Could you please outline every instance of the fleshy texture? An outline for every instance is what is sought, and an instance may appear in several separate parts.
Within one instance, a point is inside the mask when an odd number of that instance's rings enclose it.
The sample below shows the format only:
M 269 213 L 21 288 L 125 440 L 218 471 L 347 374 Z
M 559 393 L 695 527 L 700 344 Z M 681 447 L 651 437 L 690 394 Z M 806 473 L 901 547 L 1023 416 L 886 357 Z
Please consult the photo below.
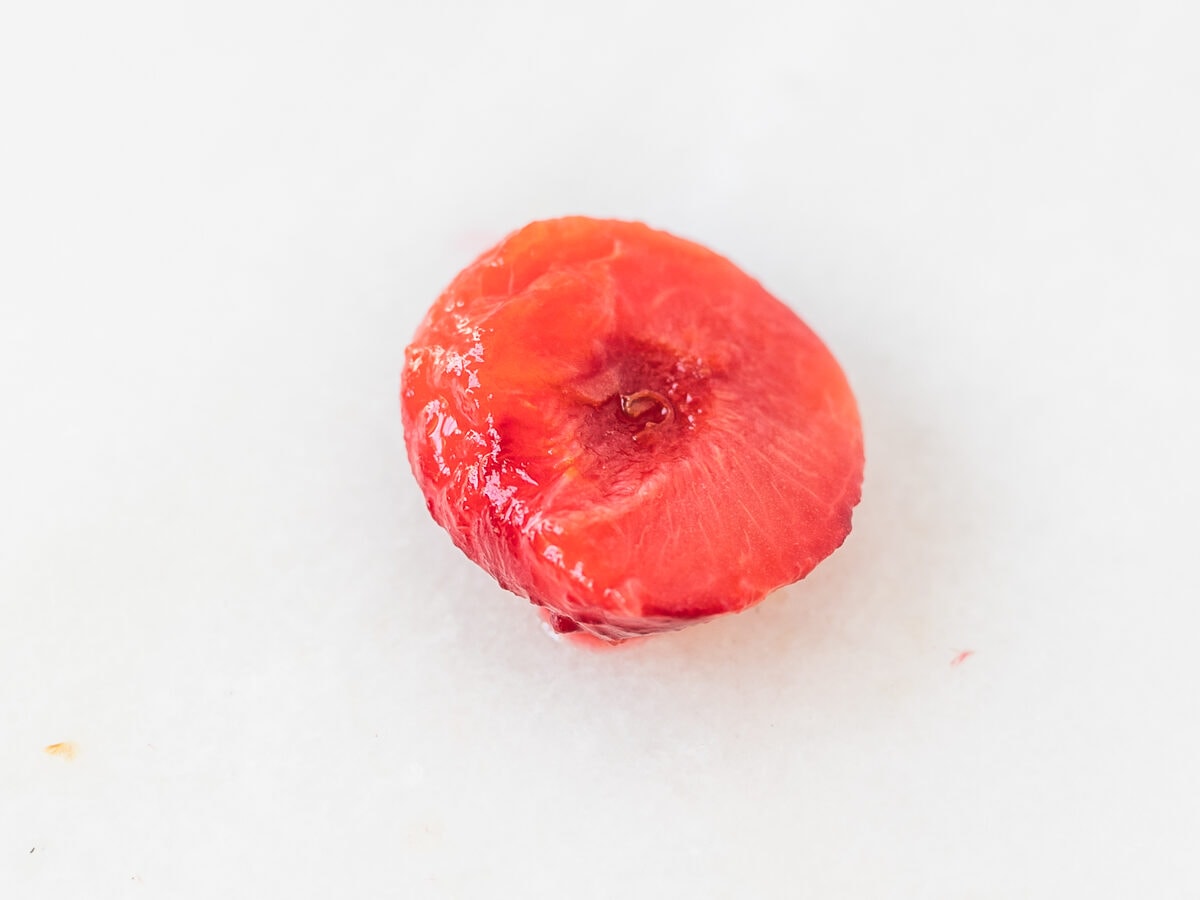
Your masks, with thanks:
M 636 223 L 572 217 L 529 224 L 463 270 L 430 310 L 406 352 L 401 401 L 408 456 L 433 516 L 463 551 L 508 589 L 543 607 L 557 631 L 586 631 L 610 643 L 683 626 L 751 606 L 777 587 L 799 580 L 846 539 L 860 494 L 863 466 L 861 429 L 853 395 L 835 358 L 796 315 L 726 259 L 695 244 Z

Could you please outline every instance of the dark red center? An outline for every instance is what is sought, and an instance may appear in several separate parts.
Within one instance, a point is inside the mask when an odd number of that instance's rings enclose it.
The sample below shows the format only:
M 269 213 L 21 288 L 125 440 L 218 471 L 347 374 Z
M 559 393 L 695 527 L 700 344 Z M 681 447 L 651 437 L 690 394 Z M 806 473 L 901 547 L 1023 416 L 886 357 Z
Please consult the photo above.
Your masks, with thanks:
M 580 435 L 583 445 L 601 459 L 639 458 L 651 446 L 661 448 L 679 440 L 696 427 L 709 392 L 707 368 L 686 359 L 664 346 L 635 341 L 620 341 L 609 345 L 594 369 L 579 381 L 579 400 L 582 405 Z

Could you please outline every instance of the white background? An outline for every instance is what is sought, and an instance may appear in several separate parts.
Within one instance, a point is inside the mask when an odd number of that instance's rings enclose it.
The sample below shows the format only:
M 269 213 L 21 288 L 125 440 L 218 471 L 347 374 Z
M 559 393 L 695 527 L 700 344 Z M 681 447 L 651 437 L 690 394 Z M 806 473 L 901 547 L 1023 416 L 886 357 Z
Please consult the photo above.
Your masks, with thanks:
M 1192 0 L 1169 2 L 641 3 L 10 3 L 0 20 L 0 896 L 7 898 L 423 897 L 1194 897 L 1200 895 L 1198 440 L 1200 245 L 1200 13 Z M 532 611 L 464 559 L 429 519 L 403 454 L 397 395 L 403 348 L 436 293 L 476 254 L 526 220 L 569 213 L 644 219 L 726 253 L 799 311 L 840 357 L 860 398 L 869 456 L 865 493 L 849 543 L 809 578 L 741 616 L 604 654 L 549 640 Z M 74 760 L 42 749 L 69 740 Z

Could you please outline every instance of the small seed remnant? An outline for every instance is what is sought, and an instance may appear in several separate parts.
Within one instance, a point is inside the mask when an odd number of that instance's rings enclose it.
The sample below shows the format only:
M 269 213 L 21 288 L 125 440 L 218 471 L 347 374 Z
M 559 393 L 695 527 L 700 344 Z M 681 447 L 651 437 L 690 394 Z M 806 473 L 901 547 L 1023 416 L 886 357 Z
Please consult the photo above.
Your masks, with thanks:
M 645 423 L 640 431 L 634 435 L 634 440 L 647 436 L 655 430 L 670 423 L 674 417 L 674 410 L 672 404 L 660 394 L 652 390 L 641 390 L 629 395 L 622 394 L 620 399 L 622 412 L 631 419 L 646 419 Z

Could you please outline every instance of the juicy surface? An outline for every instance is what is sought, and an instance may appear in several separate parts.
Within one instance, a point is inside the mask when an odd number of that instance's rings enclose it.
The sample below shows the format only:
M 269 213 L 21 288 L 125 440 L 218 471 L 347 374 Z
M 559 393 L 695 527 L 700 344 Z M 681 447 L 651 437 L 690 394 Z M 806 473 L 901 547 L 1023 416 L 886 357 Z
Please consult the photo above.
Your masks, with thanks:
M 797 316 L 727 260 L 698 245 L 639 224 L 576 217 L 532 223 L 465 268 L 432 307 L 407 350 L 400 401 L 409 458 L 432 515 L 463 551 L 507 588 L 546 608 L 556 630 L 584 630 L 608 642 L 671 629 L 753 605 L 773 589 L 800 579 L 845 540 L 860 493 L 863 465 L 861 430 L 852 391 L 833 356 Z

